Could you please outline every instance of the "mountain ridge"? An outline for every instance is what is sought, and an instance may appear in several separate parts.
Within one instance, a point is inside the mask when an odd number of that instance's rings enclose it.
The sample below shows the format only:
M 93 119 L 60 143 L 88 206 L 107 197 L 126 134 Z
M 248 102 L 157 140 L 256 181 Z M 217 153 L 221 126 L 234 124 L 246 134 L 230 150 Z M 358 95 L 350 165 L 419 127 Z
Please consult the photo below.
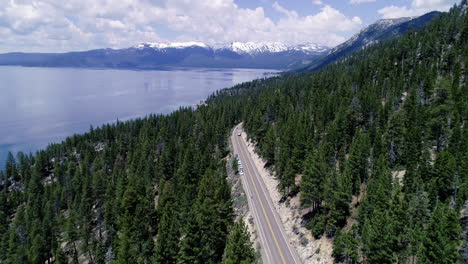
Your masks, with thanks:
M 226 44 L 219 44 L 211 45 L 201 42 L 189 41 L 191 42 L 144 42 L 136 45 L 133 47 L 138 49 L 151 48 L 157 50 L 161 50 L 170 48 L 179 49 L 194 47 L 210 49 L 216 52 L 218 51 L 227 50 L 241 54 L 255 54 L 268 52 L 273 53 L 289 51 L 301 51 L 313 54 L 317 52 L 323 52 L 329 50 L 330 48 L 325 46 L 319 45 L 315 43 L 309 42 L 293 45 L 277 42 L 242 42 L 236 41 Z
M 296 71 L 301 72 L 316 71 L 349 55 L 354 52 L 383 41 L 400 36 L 412 29 L 420 29 L 423 27 L 433 19 L 441 14 L 441 12 L 433 11 L 417 17 L 407 17 L 392 19 L 381 19 L 363 29 L 348 40 L 328 51 L 328 53 L 315 60 L 306 66 L 299 69 Z
M 233 42 L 229 44 L 211 45 L 200 42 L 147 42 L 138 44 L 132 47 L 121 49 L 100 49 L 78 52 L 56 53 L 10 53 L 0 54 L 0 65 L 9 65 L 47 67 L 78 67 L 85 68 L 89 67 L 104 68 L 120 68 L 151 69 L 165 67 L 202 67 L 225 68 L 248 68 L 285 69 L 292 63 L 298 60 L 317 56 L 329 50 L 330 48 L 313 43 L 305 43 L 297 45 L 288 45 L 277 42 L 261 42 L 257 43 L 251 42 Z

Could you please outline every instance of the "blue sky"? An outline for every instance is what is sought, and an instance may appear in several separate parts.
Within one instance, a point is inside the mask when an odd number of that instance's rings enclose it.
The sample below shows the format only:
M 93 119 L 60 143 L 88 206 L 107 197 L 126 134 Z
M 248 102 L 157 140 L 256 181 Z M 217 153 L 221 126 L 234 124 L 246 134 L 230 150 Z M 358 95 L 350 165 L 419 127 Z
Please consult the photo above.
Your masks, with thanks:
M 288 9 L 297 11 L 301 16 L 305 16 L 319 12 L 321 7 L 320 5 L 313 4 L 312 0 L 299 1 L 299 0 L 294 1 L 282 0 L 275 1 L 263 0 L 237 0 L 236 2 L 240 7 L 249 8 L 254 8 L 260 6 L 264 8 L 268 16 L 276 20 L 280 19 L 280 14 L 272 8 L 272 3 L 277 2 L 282 6 Z M 380 17 L 377 12 L 378 9 L 391 4 L 394 2 L 407 2 L 405 1 L 378 1 L 360 5 L 352 4 L 348 1 L 344 0 L 331 0 L 327 1 L 322 2 L 331 6 L 348 16 L 360 16 L 362 19 L 369 16 L 369 22 L 374 21 Z
M 459 0 L 272 0 L 65 0 L 3 0 L 0 6 L 0 52 L 22 51 L 27 52 L 58 52 L 110 47 L 115 48 L 129 47 L 142 42 L 173 42 L 196 41 L 214 45 L 235 41 L 248 42 L 281 42 L 287 44 L 296 44 L 310 42 L 332 47 L 344 41 L 363 28 L 381 18 L 393 18 L 420 15 L 433 10 L 446 11 Z

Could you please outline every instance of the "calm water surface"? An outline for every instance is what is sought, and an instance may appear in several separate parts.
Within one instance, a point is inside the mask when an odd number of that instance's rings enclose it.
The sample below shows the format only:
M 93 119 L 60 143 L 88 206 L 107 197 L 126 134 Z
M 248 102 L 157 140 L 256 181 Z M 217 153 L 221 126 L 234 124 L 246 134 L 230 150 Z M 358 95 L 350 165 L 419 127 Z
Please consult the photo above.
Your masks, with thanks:
M 168 113 L 180 107 L 196 104 L 216 90 L 232 86 L 239 83 L 271 75 L 275 70 L 241 69 L 181 69 L 145 71 L 47 68 L 7 67 L 3 66 L 0 71 L 0 168 L 3 168 L 8 151 L 32 152 L 46 147 L 48 143 L 59 142 L 68 136 L 87 131 L 91 124 L 95 127 L 105 123 L 114 122 L 118 119 L 121 121 L 144 116 L 151 113 Z

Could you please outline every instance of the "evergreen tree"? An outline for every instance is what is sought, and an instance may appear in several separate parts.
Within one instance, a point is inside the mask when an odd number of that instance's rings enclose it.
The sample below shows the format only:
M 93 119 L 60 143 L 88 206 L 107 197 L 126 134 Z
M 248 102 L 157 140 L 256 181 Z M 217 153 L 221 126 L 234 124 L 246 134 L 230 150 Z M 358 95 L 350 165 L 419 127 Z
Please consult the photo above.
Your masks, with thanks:
M 224 264 L 251 264 L 256 263 L 255 252 L 252 246 L 252 243 L 250 239 L 250 235 L 242 219 L 237 222 L 234 225 L 227 240 L 226 247 L 222 262 Z
M 356 235 L 357 231 L 354 225 L 351 230 L 347 232 L 339 232 L 336 236 L 334 243 L 333 252 L 334 257 L 336 262 L 341 263 L 359 263 L 359 250 L 358 252 L 359 243 L 357 239 L 356 240 Z
M 184 236 L 181 242 L 179 262 L 184 263 L 216 263 L 221 261 L 226 239 L 228 234 L 228 228 L 232 220 L 232 213 L 229 187 L 223 174 L 218 173 L 208 169 L 201 180 L 197 199 L 192 208 L 191 212 L 192 216 L 188 221 Z
M 395 242 L 395 234 L 393 233 L 392 220 L 388 212 L 376 211 L 373 215 L 369 220 L 365 222 L 364 226 L 362 228 L 362 236 L 364 247 L 364 253 L 368 262 L 371 263 L 394 263 L 396 256 L 394 251 L 392 250 Z
M 359 194 L 360 188 L 361 183 L 367 181 L 368 160 L 367 162 L 370 145 L 367 135 L 362 135 L 359 133 L 355 135 L 350 151 L 349 158 L 346 162 L 344 174 L 343 177 L 347 180 L 346 185 L 353 188 L 348 192 L 355 195 Z
M 306 206 L 310 206 L 313 208 L 320 206 L 323 199 L 324 188 L 323 186 L 325 181 L 327 170 L 327 165 L 324 161 L 322 155 L 319 153 L 309 153 L 305 161 L 305 165 L 304 174 L 302 178 L 301 185 L 301 200 L 302 204 Z
M 459 214 L 455 211 L 446 205 L 439 203 L 436 207 L 433 213 L 425 234 L 423 245 L 423 250 L 420 255 L 420 259 L 421 263 L 457 263 L 460 257 L 457 251 L 461 242 L 460 237 L 461 229 L 459 221 Z
M 447 151 L 443 151 L 438 154 L 434 166 L 434 171 L 431 183 L 432 183 L 433 193 L 439 197 L 442 201 L 446 201 L 448 198 L 454 194 L 454 181 L 456 173 L 456 162 L 453 156 Z
M 146 241 L 149 234 L 147 225 L 148 219 L 148 208 L 145 200 L 141 193 L 144 189 L 134 177 L 125 192 L 122 199 L 122 214 L 120 218 L 120 226 L 119 230 L 122 236 L 120 240 L 117 257 L 118 263 L 127 263 L 131 261 L 139 263 L 150 263 L 154 248 L 147 248 Z
M 155 249 L 155 255 L 156 263 L 176 263 L 179 246 L 179 230 L 177 226 L 177 218 L 173 194 L 172 185 L 170 182 L 166 182 L 163 189 L 162 188 L 163 193 L 160 198 L 158 207 L 161 215 L 161 218 L 158 227 L 158 234 L 157 241 Z

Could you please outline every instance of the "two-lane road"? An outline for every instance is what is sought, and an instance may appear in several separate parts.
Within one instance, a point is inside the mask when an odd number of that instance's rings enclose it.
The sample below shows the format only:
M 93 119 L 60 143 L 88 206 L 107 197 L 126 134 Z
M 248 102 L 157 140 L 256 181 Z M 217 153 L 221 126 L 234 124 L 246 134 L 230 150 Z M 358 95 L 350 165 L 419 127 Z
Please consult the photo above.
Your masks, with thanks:
M 247 149 L 246 143 L 238 133 L 244 133 L 240 124 L 234 128 L 231 138 L 235 154 L 237 154 L 242 164 L 244 174 L 241 175 L 242 183 L 247 195 L 249 207 L 254 218 L 259 235 L 262 249 L 262 255 L 263 263 L 268 264 L 297 264 L 301 263 L 300 259 L 294 248 L 290 245 L 289 240 L 285 232 L 280 219 L 274 207 L 264 183 Z

